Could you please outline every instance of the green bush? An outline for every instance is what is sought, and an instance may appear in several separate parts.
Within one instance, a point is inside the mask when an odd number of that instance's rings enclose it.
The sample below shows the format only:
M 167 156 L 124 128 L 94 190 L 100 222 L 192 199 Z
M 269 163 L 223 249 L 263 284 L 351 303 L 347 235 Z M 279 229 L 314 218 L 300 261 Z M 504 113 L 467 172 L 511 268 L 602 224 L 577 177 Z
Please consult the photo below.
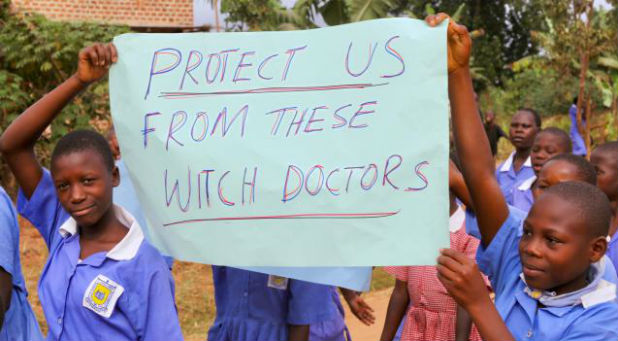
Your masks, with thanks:
M 20 13 L 12 14 L 8 12 L 8 0 L 0 0 L 0 81 L 3 86 L 0 89 L 0 131 L 4 131 L 8 124 L 31 104 L 65 80 L 73 73 L 77 63 L 77 55 L 80 49 L 94 42 L 109 42 L 117 35 L 131 31 L 128 27 L 103 25 L 92 23 L 71 23 L 49 21 L 42 16 Z M 51 129 L 51 134 L 46 138 L 46 142 L 37 147 L 42 164 L 47 165 L 50 150 L 57 140 L 71 130 L 90 127 L 101 128 L 109 119 L 109 99 L 106 81 L 102 81 L 81 94 L 70 103 L 53 123 Z M 3 163 L 1 168 L 0 182 L 6 187 L 10 187 L 12 182 Z

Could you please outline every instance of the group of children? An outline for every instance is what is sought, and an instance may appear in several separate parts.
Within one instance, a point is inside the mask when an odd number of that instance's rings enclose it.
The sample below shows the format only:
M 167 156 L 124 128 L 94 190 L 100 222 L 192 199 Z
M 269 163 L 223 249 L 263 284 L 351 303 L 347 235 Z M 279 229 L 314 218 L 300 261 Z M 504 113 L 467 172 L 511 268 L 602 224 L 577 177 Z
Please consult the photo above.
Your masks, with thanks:
M 442 250 L 435 266 L 386 267 L 396 278 L 381 338 L 411 340 L 618 340 L 618 304 L 616 300 L 618 245 L 613 237 L 618 226 L 618 142 L 605 143 L 593 150 L 590 161 L 572 154 L 571 138 L 559 128 L 542 128 L 540 116 L 531 108 L 520 109 L 512 118 L 508 135 L 516 151 L 496 169 L 488 140 L 480 138 L 486 129 L 478 114 L 468 64 L 472 42 L 465 27 L 448 22 L 448 85 L 456 153 L 451 156 L 449 171 L 450 215 L 449 225 L 451 248 Z M 182 340 L 174 297 L 174 283 L 170 270 L 174 263 L 149 244 L 140 226 L 145 223 L 130 187 L 121 189 L 117 186 L 128 181 L 113 134 L 107 139 L 95 132 L 82 130 L 69 133 L 56 144 L 48 171 L 39 164 L 33 150 L 37 140 L 71 98 L 105 75 L 118 56 L 113 44 L 96 44 L 80 51 L 77 72 L 15 119 L 0 138 L 0 150 L 19 184 L 17 210 L 42 234 L 50 254 L 41 273 L 38 292 L 49 330 L 48 340 Z M 217 315 L 208 333 L 208 340 L 348 340 L 338 288 L 227 267 L 213 266 Z M 0 190 L 0 340 L 35 340 L 43 338 L 29 304 L 19 261 L 17 215 L 9 197 Z M 355 291 L 340 289 L 353 314 L 367 325 L 375 322 L 372 310 Z M 448 16 L 441 14 L 425 19 L 430 27 L 440 24 Z

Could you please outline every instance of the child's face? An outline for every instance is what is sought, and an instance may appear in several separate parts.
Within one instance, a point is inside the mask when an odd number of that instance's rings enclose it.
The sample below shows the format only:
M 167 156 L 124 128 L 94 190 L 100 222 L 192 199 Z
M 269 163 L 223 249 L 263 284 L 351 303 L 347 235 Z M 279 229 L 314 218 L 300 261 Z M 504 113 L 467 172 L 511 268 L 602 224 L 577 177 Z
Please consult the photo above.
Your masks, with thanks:
M 513 117 L 510 125 L 509 132 L 509 138 L 513 145 L 517 148 L 530 148 L 533 144 L 534 139 L 538 129 L 535 122 L 534 117 L 530 112 L 524 111 L 518 111 Z
M 531 161 L 534 172 L 538 176 L 541 168 L 545 163 L 548 160 L 552 157 L 559 154 L 568 152 L 561 142 L 560 138 L 553 134 L 545 133 L 540 133 L 535 137 L 531 152 Z
M 112 196 L 113 188 L 119 184 L 119 175 L 116 167 L 112 173 L 108 170 L 101 156 L 93 150 L 84 150 L 63 155 L 54 160 L 51 170 L 59 201 L 64 208 L 76 221 L 80 227 L 87 227 L 97 224 L 101 219 L 112 208 Z
M 532 193 L 535 200 L 537 200 L 544 191 L 548 188 L 559 183 L 571 181 L 581 181 L 578 174 L 576 167 L 569 163 L 562 160 L 552 160 L 544 164 L 540 170 L 535 184 L 532 189 Z
M 597 176 L 597 187 L 603 191 L 608 197 L 610 201 L 614 201 L 618 200 L 618 156 L 611 152 L 605 152 L 594 150 L 591 155 L 591 163 L 595 168 Z
M 591 237 L 584 219 L 578 213 L 578 208 L 571 203 L 553 194 L 540 196 L 533 206 L 523 225 L 523 234 L 519 244 L 519 252 L 523 272 L 527 285 L 534 289 L 555 291 L 560 294 L 576 290 L 585 286 L 587 271 L 591 263 L 598 261 L 604 255 L 605 249 L 601 250 L 596 247 L 596 239 Z

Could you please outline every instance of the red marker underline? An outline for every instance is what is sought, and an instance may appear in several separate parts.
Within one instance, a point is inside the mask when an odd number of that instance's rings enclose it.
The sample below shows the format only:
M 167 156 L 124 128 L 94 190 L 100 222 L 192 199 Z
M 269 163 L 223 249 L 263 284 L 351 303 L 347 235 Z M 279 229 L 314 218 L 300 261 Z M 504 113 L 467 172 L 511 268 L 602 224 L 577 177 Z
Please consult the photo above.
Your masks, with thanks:
M 276 87 L 269 87 L 239 90 L 216 91 L 210 92 L 161 92 L 160 97 L 168 99 L 180 99 L 194 97 L 198 97 L 222 95 L 254 94 L 267 93 L 292 92 L 324 91 L 350 89 L 360 89 L 387 85 L 390 83 L 386 82 L 384 83 L 363 83 L 345 84 L 333 85 L 311 86 Z
M 271 220 L 294 219 L 343 219 L 366 218 L 380 218 L 392 216 L 398 214 L 400 211 L 394 211 L 390 212 L 379 212 L 357 213 L 306 213 L 282 215 L 245 216 L 237 217 L 219 217 L 213 218 L 191 219 L 171 222 L 162 225 L 165 227 L 176 225 L 194 223 L 213 221 L 229 221 L 252 220 Z

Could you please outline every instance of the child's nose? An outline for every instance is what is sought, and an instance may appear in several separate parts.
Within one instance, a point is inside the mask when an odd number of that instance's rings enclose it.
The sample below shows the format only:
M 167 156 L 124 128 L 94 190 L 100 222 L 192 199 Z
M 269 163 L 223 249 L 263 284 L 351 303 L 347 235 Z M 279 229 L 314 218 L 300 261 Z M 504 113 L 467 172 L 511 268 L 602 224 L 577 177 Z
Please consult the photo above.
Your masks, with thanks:
M 532 240 L 529 240 L 524 246 L 524 252 L 529 255 L 532 256 L 536 257 L 540 257 L 540 243 L 537 238 L 532 238 Z
M 85 193 L 81 187 L 82 186 L 76 185 L 75 186 L 71 186 L 70 199 L 72 203 L 77 203 L 82 202 L 85 198 Z

